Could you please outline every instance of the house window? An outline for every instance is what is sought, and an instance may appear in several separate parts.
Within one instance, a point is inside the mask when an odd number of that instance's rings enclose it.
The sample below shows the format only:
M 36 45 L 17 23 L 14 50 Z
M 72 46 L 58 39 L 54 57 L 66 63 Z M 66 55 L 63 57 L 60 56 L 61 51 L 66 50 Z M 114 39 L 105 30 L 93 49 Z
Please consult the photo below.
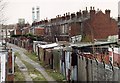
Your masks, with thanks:
M 62 25 L 62 34 L 66 33 L 65 32 L 64 25 Z
M 61 33 L 64 34 L 68 34 L 68 31 L 67 24 L 63 25 L 61 27 Z
M 51 28 L 48 28 L 48 34 L 51 35 Z

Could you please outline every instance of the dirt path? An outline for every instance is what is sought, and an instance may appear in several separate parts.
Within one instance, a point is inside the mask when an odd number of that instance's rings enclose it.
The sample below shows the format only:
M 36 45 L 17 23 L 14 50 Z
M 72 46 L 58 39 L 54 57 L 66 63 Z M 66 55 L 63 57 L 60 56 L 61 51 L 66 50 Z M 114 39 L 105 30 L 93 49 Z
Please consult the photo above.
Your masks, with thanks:
M 16 56 L 15 62 L 18 66 L 20 70 L 23 74 L 25 77 L 25 79 L 26 83 L 33 83 L 32 80 L 32 79 L 28 73 L 28 70 L 24 63 L 17 57 Z
M 55 83 L 56 79 L 55 81 L 51 76 L 49 76 L 45 70 L 41 65 L 36 62 L 32 60 L 26 55 L 24 53 L 26 50 L 15 45 L 11 44 L 8 45 L 12 47 L 10 48 L 14 49 L 12 50 L 17 52 L 21 55 L 21 59 L 29 63 L 30 64 L 41 73 L 48 82 L 54 82 Z

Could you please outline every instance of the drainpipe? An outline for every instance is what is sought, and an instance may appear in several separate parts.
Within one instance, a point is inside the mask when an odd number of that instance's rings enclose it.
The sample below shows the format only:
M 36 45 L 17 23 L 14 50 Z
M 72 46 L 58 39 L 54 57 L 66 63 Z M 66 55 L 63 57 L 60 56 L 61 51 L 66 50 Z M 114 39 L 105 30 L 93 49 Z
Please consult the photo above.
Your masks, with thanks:
M 111 47 L 112 51 L 112 64 L 114 64 L 114 47 L 113 46 Z

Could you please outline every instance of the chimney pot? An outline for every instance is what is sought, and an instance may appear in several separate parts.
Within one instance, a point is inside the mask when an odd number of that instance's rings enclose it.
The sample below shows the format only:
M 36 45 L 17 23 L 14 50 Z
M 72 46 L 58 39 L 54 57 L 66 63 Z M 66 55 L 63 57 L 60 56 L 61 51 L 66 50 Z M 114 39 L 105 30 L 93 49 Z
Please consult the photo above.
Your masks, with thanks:
M 81 11 L 80 11 L 75 14 L 77 14 L 77 18 L 81 17 Z
M 90 10 L 92 10 L 92 6 L 91 5 Z
M 70 19 L 70 15 L 68 13 L 66 16 L 66 20 L 69 20 Z
M 120 16 L 118 14 L 118 22 L 120 22 Z
M 70 12 L 68 12 L 68 15 L 70 15 Z
M 74 18 L 75 17 L 75 13 L 72 13 L 71 16 L 71 18 Z
M 81 13 L 81 10 L 78 11 Z
M 93 6 L 93 11 L 91 6 L 90 14 L 90 18 L 94 18 L 92 17 L 94 16 L 96 11 L 95 10 Z
M 86 6 L 86 10 L 87 12 L 87 8 Z
M 97 11 L 99 11 L 99 8 L 97 8 Z
M 66 14 L 67 16 L 67 13 Z
M 83 12 L 82 10 L 83 16 L 84 17 L 88 16 L 87 15 L 87 11 L 85 9 Z

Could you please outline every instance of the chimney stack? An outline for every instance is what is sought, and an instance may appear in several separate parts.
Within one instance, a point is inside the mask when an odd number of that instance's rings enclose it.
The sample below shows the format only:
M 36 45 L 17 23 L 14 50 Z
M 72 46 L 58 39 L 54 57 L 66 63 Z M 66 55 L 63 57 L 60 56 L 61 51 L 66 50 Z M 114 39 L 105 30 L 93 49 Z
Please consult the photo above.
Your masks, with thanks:
M 106 8 L 105 13 L 108 18 L 110 18 L 110 12 L 111 12 L 108 8 L 107 10 Z
M 92 17 L 94 16 L 96 12 L 94 7 L 90 7 L 90 18 L 94 18 Z
M 65 19 L 65 13 L 62 17 L 63 22 Z
M 82 11 L 83 13 L 83 17 L 87 17 L 88 11 L 87 12 L 87 8 L 86 6 L 86 10 Z
M 75 13 L 72 13 L 71 15 L 71 19 L 75 18 Z
M 77 14 L 77 18 L 81 17 L 81 9 L 80 11 L 75 14 Z
M 69 20 L 70 18 L 70 16 L 68 12 L 66 15 L 66 20 Z

